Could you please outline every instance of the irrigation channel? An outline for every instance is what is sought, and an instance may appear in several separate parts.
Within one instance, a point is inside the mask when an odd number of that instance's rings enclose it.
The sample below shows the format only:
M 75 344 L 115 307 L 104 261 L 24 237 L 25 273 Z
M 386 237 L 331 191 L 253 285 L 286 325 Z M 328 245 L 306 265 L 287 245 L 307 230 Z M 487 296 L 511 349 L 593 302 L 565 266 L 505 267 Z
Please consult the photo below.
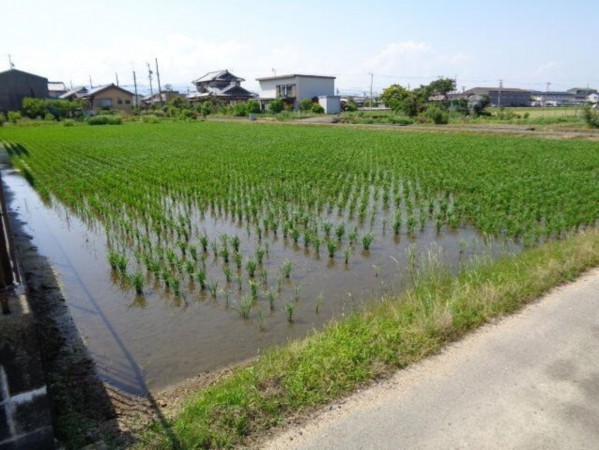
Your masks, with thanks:
M 220 267 L 211 254 L 206 261 L 208 279 L 219 279 L 219 288 L 203 291 L 196 281 L 186 280 L 180 295 L 165 289 L 149 277 L 144 281 L 154 288 L 144 290 L 144 296 L 137 295 L 131 285 L 115 275 L 108 261 L 108 241 L 105 229 L 100 223 L 83 222 L 53 198 L 44 202 L 24 178 L 6 166 L 1 172 L 5 188 L 12 192 L 10 208 L 16 212 L 40 253 L 50 260 L 62 284 L 64 296 L 80 334 L 88 346 L 103 380 L 128 393 L 142 395 L 147 388 L 157 391 L 206 371 L 214 370 L 255 356 L 269 347 L 302 337 L 333 319 L 353 312 L 366 301 L 376 301 L 384 295 L 397 293 L 409 285 L 412 272 L 408 268 L 423 264 L 429 257 L 454 271 L 478 258 L 517 252 L 520 247 L 512 242 L 485 239 L 472 227 L 462 227 L 452 230 L 445 226 L 439 233 L 433 222 L 423 224 L 421 230 L 410 238 L 405 231 L 396 236 L 387 224 L 375 222 L 372 231 L 377 236 L 368 252 L 357 246 L 346 265 L 343 253 L 329 259 L 326 248 L 317 255 L 291 240 L 267 234 L 261 242 L 269 251 L 255 282 L 265 281 L 271 288 L 271 297 L 262 288 L 246 318 L 239 313 L 249 291 L 246 285 L 239 289 L 235 277 L 227 284 Z M 200 225 L 213 237 L 223 233 L 242 236 L 248 231 L 233 221 L 207 214 Z M 294 265 L 289 278 L 281 276 L 280 269 L 287 260 Z M 253 252 L 257 248 L 245 248 L 245 252 Z

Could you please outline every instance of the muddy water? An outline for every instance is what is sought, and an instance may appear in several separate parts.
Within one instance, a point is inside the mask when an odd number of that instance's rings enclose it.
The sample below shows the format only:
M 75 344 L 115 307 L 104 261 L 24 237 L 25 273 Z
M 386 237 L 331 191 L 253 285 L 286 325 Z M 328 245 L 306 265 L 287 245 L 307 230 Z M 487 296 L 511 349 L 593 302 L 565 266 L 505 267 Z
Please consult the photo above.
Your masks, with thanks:
M 13 192 L 11 209 L 17 212 L 40 252 L 51 261 L 63 285 L 64 295 L 80 334 L 86 343 L 104 380 L 130 393 L 143 394 L 147 389 L 158 390 L 195 375 L 255 356 L 265 349 L 305 335 L 336 317 L 351 313 L 367 300 L 375 301 L 386 293 L 396 293 L 409 284 L 408 253 L 424 254 L 432 251 L 454 271 L 479 255 L 493 256 L 518 250 L 516 246 L 482 240 L 475 230 L 468 228 L 438 233 L 430 223 L 412 240 L 404 234 L 396 238 L 389 229 L 384 233 L 380 224 L 373 230 L 377 237 L 368 253 L 357 249 L 346 266 L 341 250 L 334 260 L 329 260 L 324 244 L 318 256 L 291 241 L 271 236 L 265 237 L 270 249 L 264 264 L 270 290 L 278 291 L 274 311 L 270 310 L 267 296 L 261 289 L 258 302 L 252 309 L 249 319 L 243 319 L 237 309 L 242 298 L 249 290 L 246 278 L 239 291 L 237 282 L 226 283 L 220 266 L 207 259 L 208 279 L 219 279 L 219 290 L 215 298 L 187 280 L 182 284 L 183 296 L 174 296 L 148 278 L 143 297 L 136 296 L 131 287 L 115 278 L 107 262 L 107 239 L 102 226 L 84 223 L 55 201 L 50 205 L 44 204 L 36 193 L 22 177 L 5 169 L 2 176 L 6 187 Z M 217 229 L 222 233 L 243 234 L 245 229 L 215 218 L 206 218 L 204 226 L 208 231 Z M 291 280 L 282 279 L 278 268 L 287 258 L 294 263 Z M 284 303 L 294 304 L 293 323 L 287 320 Z M 246 254 L 251 254 L 254 248 L 245 248 Z

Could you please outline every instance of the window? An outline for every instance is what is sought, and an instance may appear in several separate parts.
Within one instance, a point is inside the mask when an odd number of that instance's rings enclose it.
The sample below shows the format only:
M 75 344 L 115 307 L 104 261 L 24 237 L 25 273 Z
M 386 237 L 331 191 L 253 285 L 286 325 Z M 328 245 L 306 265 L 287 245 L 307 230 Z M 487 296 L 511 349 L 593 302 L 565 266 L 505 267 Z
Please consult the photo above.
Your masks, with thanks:
M 119 98 L 117 101 L 117 103 L 118 105 L 122 105 L 123 104 L 123 100 Z
M 131 101 L 129 100 L 125 100 L 125 104 L 128 105 L 132 104 L 131 103 Z
M 287 98 L 288 97 L 295 97 L 295 84 L 291 84 L 287 85 L 277 85 L 276 87 L 277 97 Z
M 110 108 L 112 105 L 112 99 L 108 98 L 102 98 L 98 100 L 100 108 Z

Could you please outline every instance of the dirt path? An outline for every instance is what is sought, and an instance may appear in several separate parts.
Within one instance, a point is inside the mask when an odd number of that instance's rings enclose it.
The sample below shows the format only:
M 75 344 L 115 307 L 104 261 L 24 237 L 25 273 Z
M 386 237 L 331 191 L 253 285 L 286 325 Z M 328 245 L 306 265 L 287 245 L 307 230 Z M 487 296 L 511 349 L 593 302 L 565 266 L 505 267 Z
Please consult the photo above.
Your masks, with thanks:
M 456 448 L 599 448 L 599 276 L 599 269 L 595 269 L 570 285 L 558 288 L 517 314 L 485 327 L 447 349 L 441 354 L 400 372 L 395 377 L 327 408 L 305 424 L 291 428 L 260 447 L 269 449 Z

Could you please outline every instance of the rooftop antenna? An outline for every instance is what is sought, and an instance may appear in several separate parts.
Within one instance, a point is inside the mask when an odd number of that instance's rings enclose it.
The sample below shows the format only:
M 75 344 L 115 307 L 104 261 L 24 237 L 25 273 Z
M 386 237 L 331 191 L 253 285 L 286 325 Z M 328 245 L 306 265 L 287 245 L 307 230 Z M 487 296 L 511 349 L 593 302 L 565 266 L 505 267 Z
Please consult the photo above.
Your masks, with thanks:
M 119 86 L 119 82 L 118 73 L 115 72 L 116 84 L 116 86 Z
M 89 75 L 89 79 L 90 89 L 93 89 L 93 87 L 91 75 Z
M 14 63 L 12 61 L 11 56 L 12 55 L 8 54 L 9 67 L 10 69 L 14 69 L 15 67 Z

